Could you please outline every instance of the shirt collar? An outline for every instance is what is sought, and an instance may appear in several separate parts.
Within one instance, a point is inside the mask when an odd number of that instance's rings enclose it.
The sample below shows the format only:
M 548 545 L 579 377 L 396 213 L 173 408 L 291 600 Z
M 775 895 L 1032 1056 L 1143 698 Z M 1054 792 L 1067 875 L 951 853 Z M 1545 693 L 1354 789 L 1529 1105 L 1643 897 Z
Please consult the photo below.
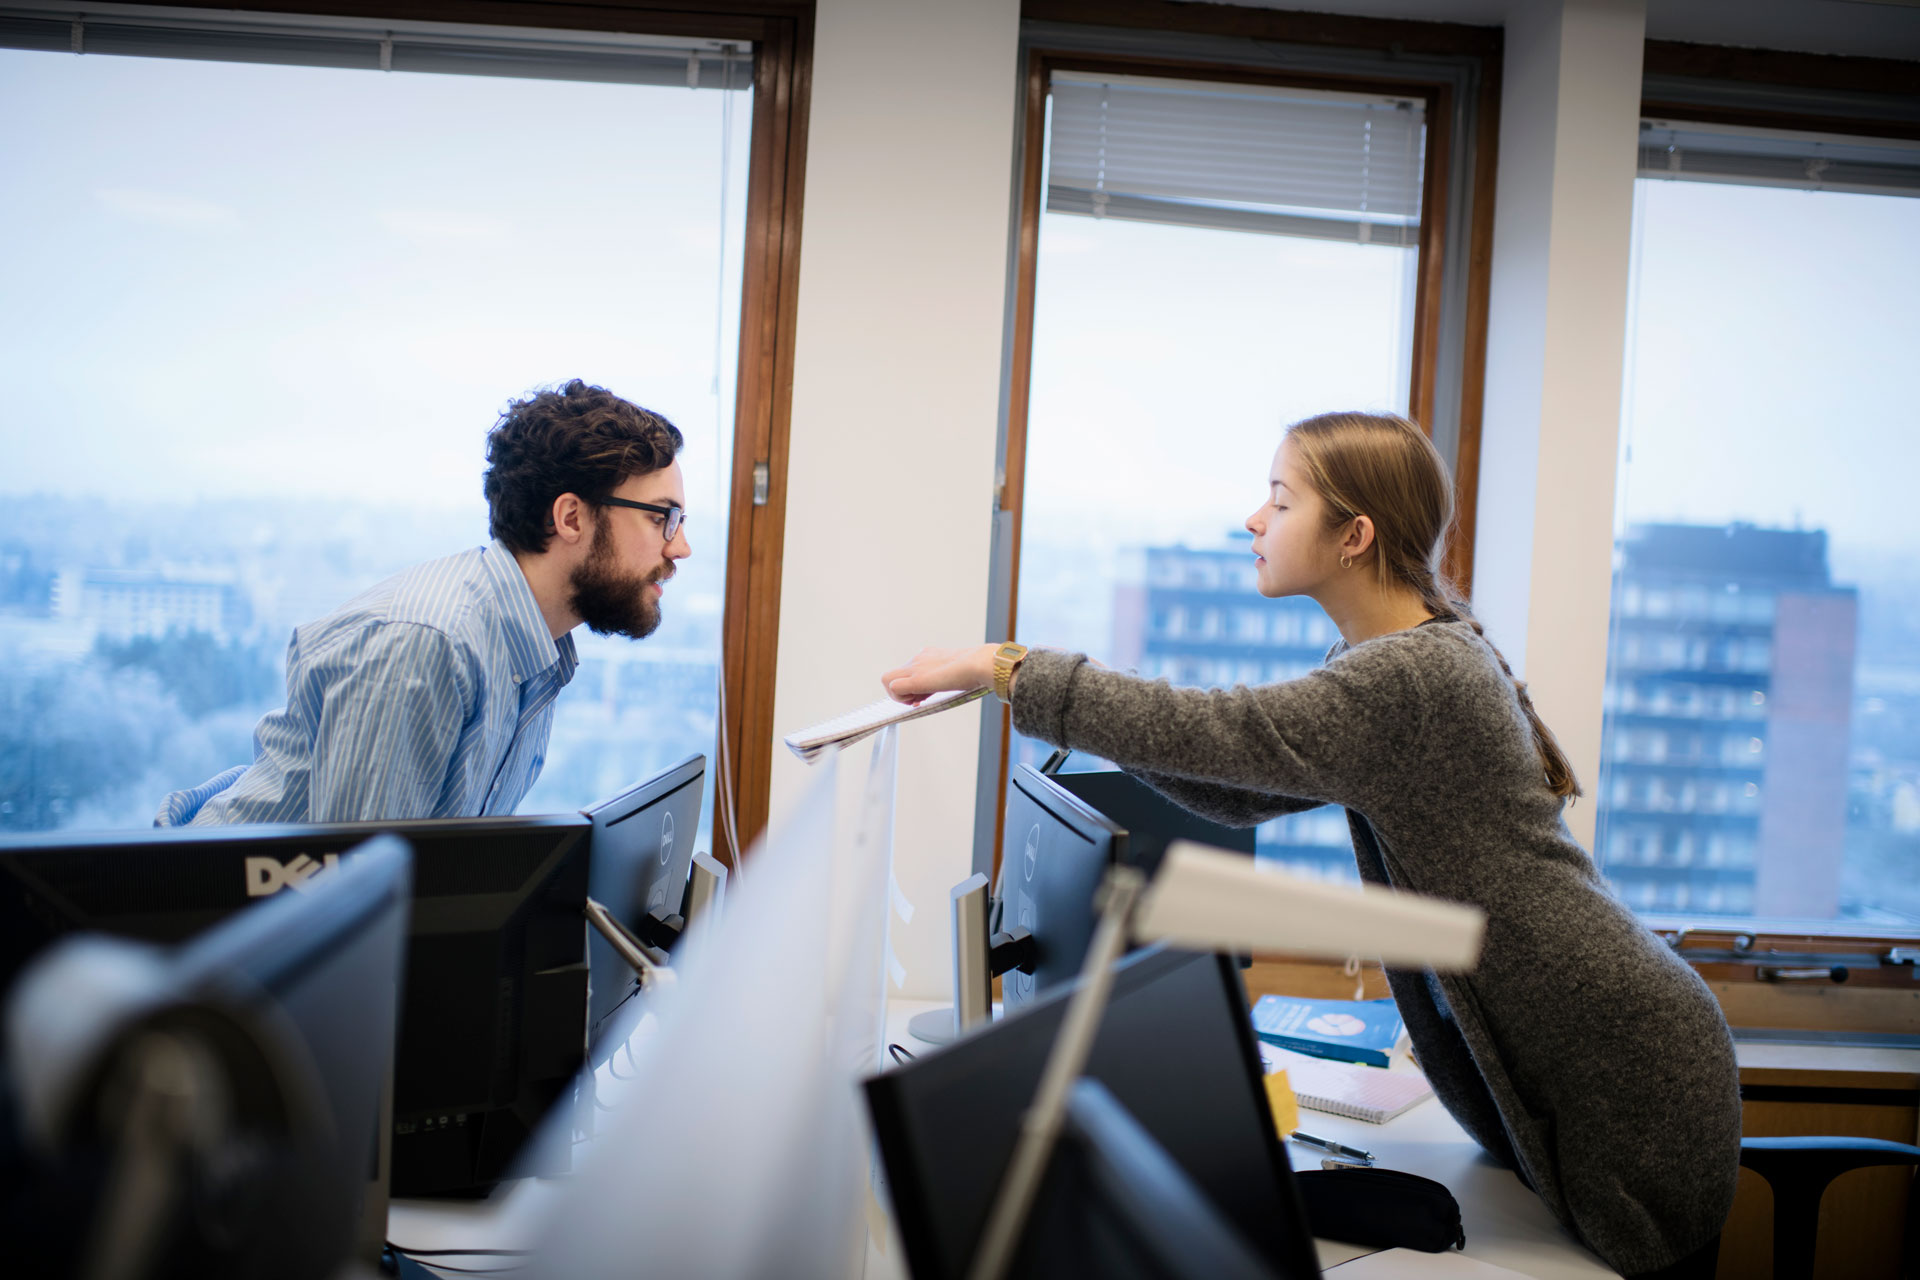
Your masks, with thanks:
M 531 588 L 511 551 L 497 540 L 481 549 L 484 570 L 502 607 L 504 637 L 515 673 L 523 682 L 556 665 L 559 683 L 569 682 L 577 665 L 577 654 L 571 632 L 554 641 Z

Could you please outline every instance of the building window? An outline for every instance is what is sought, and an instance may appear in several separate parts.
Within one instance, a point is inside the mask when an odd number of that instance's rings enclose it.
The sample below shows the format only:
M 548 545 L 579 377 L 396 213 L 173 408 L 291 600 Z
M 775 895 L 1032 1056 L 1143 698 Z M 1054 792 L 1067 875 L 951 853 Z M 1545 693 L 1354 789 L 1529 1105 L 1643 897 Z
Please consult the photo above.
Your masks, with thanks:
M 1617 780 L 1651 769 L 1700 798 L 1671 817 L 1700 853 L 1659 907 L 1722 914 L 1898 926 L 1920 921 L 1920 824 L 1907 823 L 1893 798 L 1920 778 L 1920 583 L 1914 567 L 1911 480 L 1920 458 L 1911 430 L 1907 367 L 1920 342 L 1913 288 L 1920 266 L 1920 148 L 1902 143 L 1645 121 L 1636 198 L 1608 710 L 1596 846 L 1608 864 L 1621 847 L 1611 836 L 1632 810 Z M 1669 710 L 1699 724 L 1697 748 L 1654 755 L 1641 746 Z M 1649 908 L 1644 890 L 1626 900 Z
M 562 813 L 606 796 L 696 751 L 714 755 L 752 91 L 752 50 L 684 39 L 669 47 L 582 32 L 543 46 L 536 34 L 411 24 L 354 36 L 345 22 L 295 40 L 264 16 L 219 47 L 265 42 L 242 62 L 183 47 L 164 57 L 111 56 L 118 24 L 163 17 L 55 22 L 58 52 L 0 49 L 0 141 L 7 189 L 34 198 L 0 200 L 9 307 L 0 312 L 0 365 L 13 373 L 0 522 L 0 830 L 147 825 L 165 793 L 249 760 L 255 719 L 284 700 L 282 665 L 290 631 L 406 566 L 485 543 L 484 435 L 506 403 L 539 385 L 581 376 L 664 413 L 683 429 L 693 555 L 680 572 L 662 630 L 641 644 L 578 633 L 581 667 L 559 705 L 543 774 L 521 810 Z M 275 49 L 320 40 L 366 68 L 275 62 Z M 84 26 L 87 57 L 68 51 L 75 25 Z M 9 21 L 7 39 L 27 39 L 37 24 Z

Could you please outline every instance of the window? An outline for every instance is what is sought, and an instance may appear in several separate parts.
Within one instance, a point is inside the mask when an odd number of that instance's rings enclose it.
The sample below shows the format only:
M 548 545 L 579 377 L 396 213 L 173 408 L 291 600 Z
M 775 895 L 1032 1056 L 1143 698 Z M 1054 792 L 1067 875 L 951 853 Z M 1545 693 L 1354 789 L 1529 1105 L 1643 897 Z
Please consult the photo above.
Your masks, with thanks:
M 1627 902 L 1644 908 L 1899 930 L 1920 922 L 1920 820 L 1898 800 L 1920 786 L 1920 594 L 1910 490 L 1920 451 L 1907 427 L 1907 369 L 1920 342 L 1912 287 L 1920 272 L 1920 144 L 1646 120 L 1636 200 L 1606 736 L 1597 796 L 1601 866 Z M 1649 822 L 1698 851 L 1679 880 L 1648 873 L 1613 834 Z M 1697 801 L 1653 816 L 1637 803 L 1642 784 L 1693 793 Z
M 1330 629 L 1311 600 L 1264 601 L 1252 594 L 1241 522 L 1261 499 L 1269 460 L 1283 423 L 1333 404 L 1407 410 L 1424 124 L 1419 103 L 1273 88 L 1064 73 L 1053 76 L 1045 207 L 1041 218 L 1020 584 L 1022 638 L 1081 649 L 1119 665 L 1194 686 L 1258 683 L 1275 657 L 1292 673 L 1324 655 Z M 1260 834 L 1263 855 L 1352 875 L 1345 821 L 1296 820 Z M 1299 162 L 1310 143 L 1338 151 L 1314 176 L 1333 184 L 1334 197 L 1310 190 Z M 1051 752 L 1041 744 L 1015 739 L 1014 761 L 1038 764 Z M 1255 130 L 1274 154 L 1232 155 Z M 1140 615 L 1163 621 L 1145 636 L 1127 628 Z M 1128 581 L 1122 567 L 1145 563 L 1151 572 Z M 1104 762 L 1075 756 L 1068 768 L 1104 768 Z M 1145 615 L 1118 601 L 1144 595 Z
M 1408 412 L 1431 399 L 1435 360 L 1423 304 L 1439 299 L 1442 227 L 1468 209 L 1460 172 L 1428 154 L 1435 105 L 1457 101 L 1428 84 L 1349 90 L 1238 68 L 1145 74 L 1124 59 L 1035 54 L 1028 124 L 1027 205 L 1032 222 L 1030 363 L 1014 369 L 1016 409 L 1007 440 L 1013 579 L 999 585 L 1018 605 L 1012 628 L 1023 641 L 1081 649 L 1115 666 L 1189 685 L 1218 686 L 1295 678 L 1318 666 L 1338 632 L 1310 599 L 1262 600 L 1255 594 L 1243 520 L 1263 500 L 1271 455 L 1287 422 L 1336 407 Z M 1341 879 L 1355 876 L 1344 815 L 1321 810 L 1266 823 L 1257 835 L 1260 855 Z M 1049 749 L 1014 737 L 1011 762 L 1039 764 Z M 1076 755 L 1068 769 L 1105 765 Z M 983 794 L 981 812 L 997 817 L 998 806 Z
M 398 569 L 485 541 L 484 433 L 506 402 L 539 384 L 581 375 L 668 415 L 684 430 L 694 557 L 683 566 L 663 629 L 640 644 L 578 634 L 582 665 L 560 704 L 546 767 L 523 812 L 575 809 L 714 743 L 729 535 L 753 59 L 745 45 L 408 26 L 355 33 L 347 23 L 308 32 L 267 16 L 224 34 L 166 27 L 164 17 L 5 22 L 0 53 L 0 272 L 13 303 L 0 316 L 0 362 L 13 388 L 0 490 L 0 830 L 146 825 L 164 793 L 249 759 L 253 721 L 284 698 L 281 667 L 289 631 Z

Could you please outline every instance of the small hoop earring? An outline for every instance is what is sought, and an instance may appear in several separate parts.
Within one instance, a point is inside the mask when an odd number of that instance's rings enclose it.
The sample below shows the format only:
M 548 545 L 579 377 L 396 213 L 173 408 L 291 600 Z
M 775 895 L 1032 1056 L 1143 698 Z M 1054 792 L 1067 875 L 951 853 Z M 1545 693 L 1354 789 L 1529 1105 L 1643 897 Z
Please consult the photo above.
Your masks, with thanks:
M 1342 569 L 1350 569 L 1352 566 L 1351 556 L 1343 555 L 1339 558 Z

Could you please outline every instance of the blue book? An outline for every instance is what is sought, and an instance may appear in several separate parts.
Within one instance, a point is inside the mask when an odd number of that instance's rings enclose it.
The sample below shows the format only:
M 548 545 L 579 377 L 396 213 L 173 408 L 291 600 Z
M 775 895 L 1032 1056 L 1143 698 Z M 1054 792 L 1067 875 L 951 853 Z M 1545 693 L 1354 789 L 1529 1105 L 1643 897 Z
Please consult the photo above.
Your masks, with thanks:
M 1265 994 L 1254 1004 L 1251 1014 L 1254 1029 L 1261 1039 L 1293 1051 L 1321 1057 L 1387 1067 L 1392 1054 L 1406 1041 L 1406 1031 L 1391 997 L 1370 1001 L 1319 1000 Z

